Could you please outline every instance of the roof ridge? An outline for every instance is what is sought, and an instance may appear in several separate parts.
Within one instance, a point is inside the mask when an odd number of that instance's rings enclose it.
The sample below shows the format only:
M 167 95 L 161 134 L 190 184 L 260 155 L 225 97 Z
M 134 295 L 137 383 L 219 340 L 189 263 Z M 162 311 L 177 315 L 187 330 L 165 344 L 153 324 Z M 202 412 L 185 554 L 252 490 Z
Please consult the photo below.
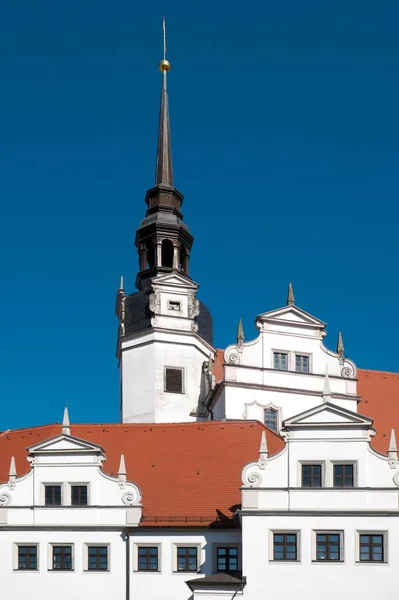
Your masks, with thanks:
M 399 377 L 399 372 L 385 371 L 374 369 L 370 369 L 358 368 L 358 373 L 359 371 L 363 372 L 376 373 L 387 375 L 393 375 Z

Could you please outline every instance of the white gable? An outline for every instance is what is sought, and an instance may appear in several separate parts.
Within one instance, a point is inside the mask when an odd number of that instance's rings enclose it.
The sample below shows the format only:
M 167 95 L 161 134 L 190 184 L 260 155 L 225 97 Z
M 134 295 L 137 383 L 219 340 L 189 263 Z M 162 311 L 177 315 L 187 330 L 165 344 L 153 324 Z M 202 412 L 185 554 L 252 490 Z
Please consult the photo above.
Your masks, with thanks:
M 92 444 L 78 438 L 63 434 L 54 438 L 47 440 L 27 449 L 31 455 L 41 454 L 64 453 L 82 453 L 96 454 L 103 453 L 103 449 L 99 446 L 95 444 Z
M 373 420 L 330 403 L 324 403 L 305 412 L 286 420 L 283 424 L 286 429 L 291 429 L 313 427 L 331 425 L 342 427 L 352 427 L 371 428 Z
M 191 289 L 196 291 L 199 285 L 190 279 L 190 278 L 179 273 L 174 272 L 163 275 L 157 277 L 152 280 L 152 285 L 155 289 L 157 286 L 161 286 L 183 288 L 184 290 Z

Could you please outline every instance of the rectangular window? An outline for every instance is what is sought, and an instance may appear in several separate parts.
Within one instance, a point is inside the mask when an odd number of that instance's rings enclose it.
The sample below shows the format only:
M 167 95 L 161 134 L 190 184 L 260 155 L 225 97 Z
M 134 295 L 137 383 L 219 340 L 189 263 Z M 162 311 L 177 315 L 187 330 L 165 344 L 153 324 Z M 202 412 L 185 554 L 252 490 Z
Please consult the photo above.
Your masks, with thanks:
M 72 570 L 72 545 L 54 545 L 52 548 L 53 553 L 52 570 Z
M 384 534 L 359 534 L 359 560 L 367 562 L 384 562 Z
M 334 464 L 333 481 L 333 486 L 340 488 L 350 488 L 354 487 L 354 464 Z
M 302 464 L 302 487 L 309 488 L 322 488 L 322 464 Z
M 174 311 L 180 311 L 181 309 L 181 305 L 179 301 L 174 301 L 170 300 L 168 303 L 168 306 L 169 310 Z
M 37 570 L 37 546 L 22 545 L 18 547 L 18 570 Z
M 88 546 L 88 571 L 104 571 L 108 570 L 108 546 Z
M 158 571 L 158 547 L 138 547 L 138 571 Z
M 286 353 L 274 352 L 273 355 L 273 365 L 274 369 L 281 370 L 288 370 L 288 354 Z
M 296 372 L 307 373 L 309 373 L 309 365 L 310 363 L 309 356 L 301 355 L 296 355 L 295 358 L 295 368 Z
M 277 432 L 278 424 L 278 411 L 272 408 L 268 408 L 264 410 L 264 424 L 272 430 Z
M 197 547 L 177 547 L 177 571 L 184 572 L 196 572 L 198 569 L 198 552 Z
M 297 561 L 297 533 L 273 533 L 273 559 L 276 560 Z
M 71 485 L 71 502 L 72 506 L 86 506 L 88 502 L 87 485 Z
M 61 485 L 45 485 L 45 506 L 61 506 Z
M 238 571 L 238 547 L 217 547 L 217 572 L 233 572 Z
M 165 380 L 164 391 L 170 393 L 176 393 L 183 394 L 183 370 L 179 368 L 165 368 Z
M 340 533 L 317 533 L 316 536 L 316 561 L 340 561 Z

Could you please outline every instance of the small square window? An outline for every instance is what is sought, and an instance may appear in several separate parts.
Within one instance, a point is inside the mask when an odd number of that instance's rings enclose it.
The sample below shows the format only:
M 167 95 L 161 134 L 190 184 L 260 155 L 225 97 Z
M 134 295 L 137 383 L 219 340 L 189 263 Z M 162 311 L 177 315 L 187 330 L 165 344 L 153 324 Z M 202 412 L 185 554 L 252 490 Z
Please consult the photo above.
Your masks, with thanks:
M 71 506 L 87 506 L 88 500 L 87 485 L 71 485 Z
M 339 533 L 316 533 L 316 561 L 341 561 L 341 537 Z
M 102 546 L 88 546 L 88 560 L 87 567 L 89 571 L 108 571 L 108 546 L 104 545 Z
M 296 561 L 298 553 L 297 552 L 297 533 L 273 533 L 273 560 L 280 561 Z
M 322 464 L 302 464 L 302 481 L 301 483 L 303 488 L 322 488 Z
M 170 300 L 168 303 L 168 308 L 169 310 L 179 312 L 181 309 L 181 303 L 178 301 L 174 301 Z
M 198 568 L 198 548 L 195 546 L 183 547 L 177 546 L 177 571 L 182 572 L 197 572 Z
M 157 546 L 152 546 L 148 547 L 140 546 L 138 549 L 138 571 L 158 571 L 159 564 L 158 555 L 159 550 Z
M 378 533 L 370 533 L 366 534 L 360 533 L 359 536 L 359 558 L 360 562 L 385 562 L 384 541 L 384 534 Z
M 333 487 L 338 488 L 354 488 L 354 464 L 333 464 Z
M 18 559 L 17 570 L 37 570 L 38 566 L 38 554 L 36 545 L 18 545 Z
M 310 361 L 309 356 L 303 355 L 296 355 L 295 358 L 295 368 L 296 372 L 307 373 L 309 373 L 309 369 Z
M 274 352 L 273 355 L 273 368 L 277 370 L 288 370 L 288 353 Z
M 52 570 L 72 570 L 72 545 L 52 545 Z
M 264 424 L 271 429 L 276 432 L 277 432 L 278 426 L 278 410 L 271 408 L 266 408 L 264 411 Z
M 183 394 L 183 370 L 179 368 L 165 368 L 165 376 L 164 391 L 170 393 L 174 393 Z
M 61 506 L 61 485 L 45 485 L 45 506 Z
M 216 567 L 218 572 L 235 572 L 239 570 L 238 563 L 238 547 L 217 547 L 217 563 Z

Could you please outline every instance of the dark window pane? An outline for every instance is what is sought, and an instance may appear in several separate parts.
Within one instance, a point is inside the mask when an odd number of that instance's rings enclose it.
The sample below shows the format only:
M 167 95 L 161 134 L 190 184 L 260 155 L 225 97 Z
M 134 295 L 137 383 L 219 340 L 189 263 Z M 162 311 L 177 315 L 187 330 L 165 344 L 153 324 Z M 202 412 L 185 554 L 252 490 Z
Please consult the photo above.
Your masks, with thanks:
M 71 502 L 72 506 L 87 506 L 87 486 L 83 485 L 72 485 L 71 488 Z
M 270 408 L 269 409 L 265 409 L 264 414 L 264 424 L 268 427 L 274 431 L 277 431 L 277 410 Z
M 322 466 L 319 464 L 303 464 L 302 467 L 302 487 L 320 488 L 322 483 Z
M 45 485 L 45 506 L 61 506 L 61 485 Z
M 217 571 L 238 571 L 238 547 L 217 547 Z
M 138 570 L 154 571 L 158 570 L 158 547 L 138 547 Z
M 197 571 L 197 548 L 193 547 L 178 547 L 177 550 L 178 561 L 177 564 L 177 571 Z
M 340 560 L 340 538 L 339 534 L 316 534 L 316 560 Z
M 53 546 L 53 569 L 58 570 L 72 570 L 72 546 Z
M 352 464 L 340 465 L 336 464 L 334 467 L 334 481 L 333 483 L 334 487 L 354 487 L 354 467 Z
M 273 556 L 274 560 L 297 560 L 297 534 L 274 534 L 273 541 L 274 542 L 273 549 Z
M 359 536 L 360 538 L 360 542 L 359 555 L 360 561 L 370 561 L 383 562 L 384 560 L 383 535 L 365 535 L 363 534 Z
M 307 356 L 300 355 L 296 355 L 295 360 L 295 369 L 297 372 L 308 373 L 309 373 L 309 357 Z
M 18 546 L 18 569 L 23 570 L 37 570 L 37 546 Z
M 91 545 L 88 549 L 88 570 L 108 570 L 108 546 L 100 546 L 96 547 Z
M 274 369 L 283 370 L 287 370 L 288 368 L 288 355 L 285 353 L 279 353 L 275 352 L 273 358 L 273 363 Z
M 165 392 L 174 393 L 183 393 L 183 373 L 182 369 L 165 368 Z

